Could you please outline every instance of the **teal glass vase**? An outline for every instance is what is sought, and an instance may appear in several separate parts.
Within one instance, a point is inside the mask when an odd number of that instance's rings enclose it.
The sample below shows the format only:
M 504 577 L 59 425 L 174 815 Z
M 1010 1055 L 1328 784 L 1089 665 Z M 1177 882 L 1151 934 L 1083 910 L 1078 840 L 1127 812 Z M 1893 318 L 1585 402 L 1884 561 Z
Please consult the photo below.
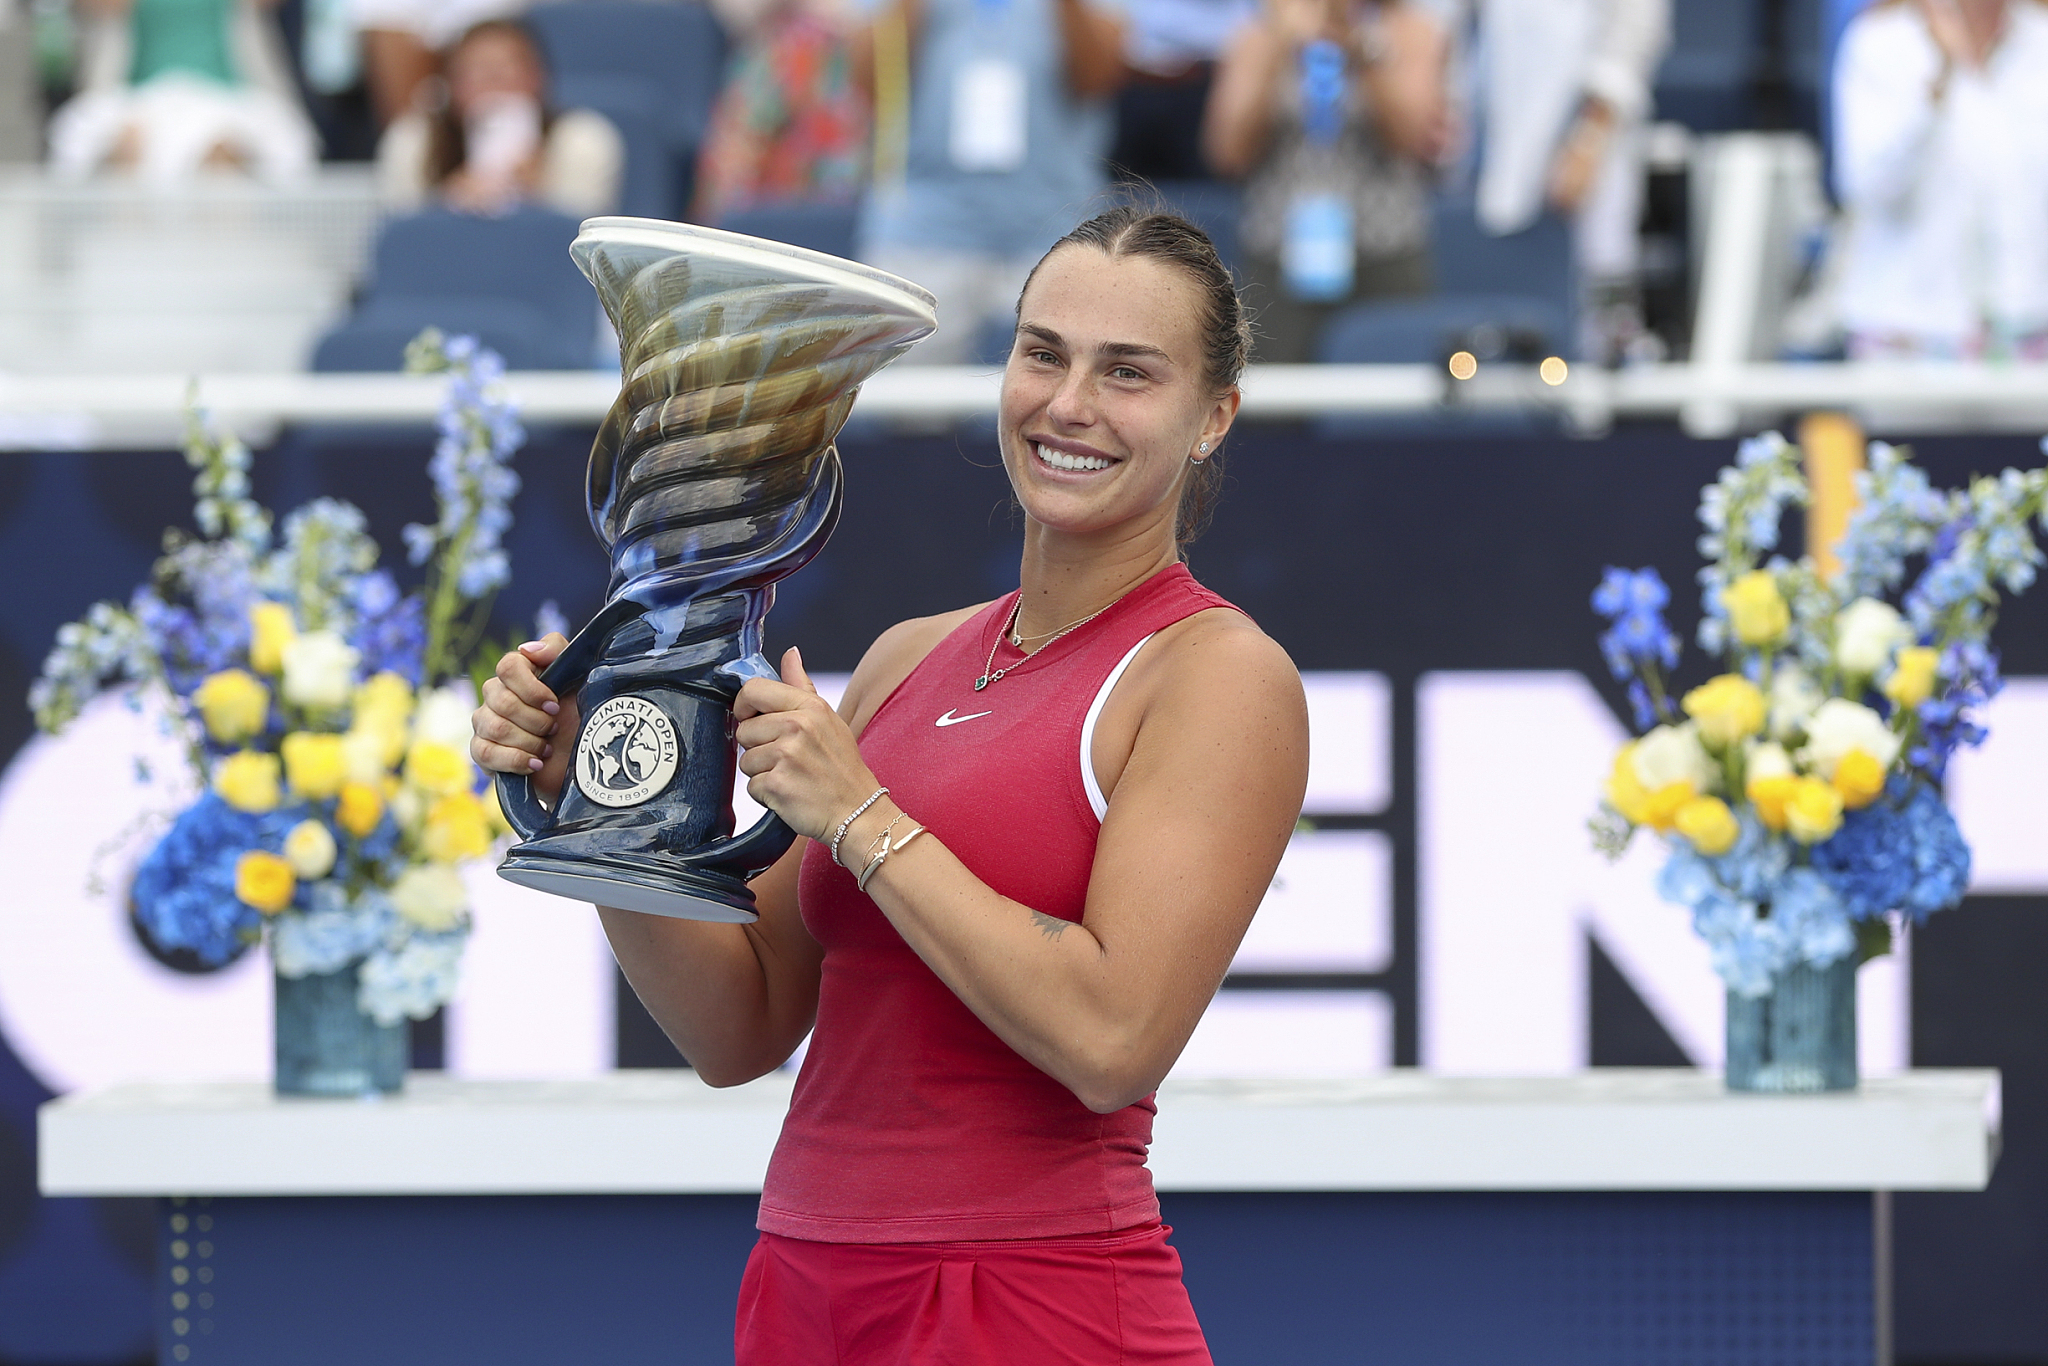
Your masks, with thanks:
M 1774 974 L 1771 992 L 1754 998 L 1728 993 L 1726 1084 L 1732 1092 L 1810 1093 L 1852 1090 L 1857 1086 L 1856 987 L 1857 955 L 1849 953 L 1824 969 L 1797 965 Z
M 343 1097 L 395 1093 L 402 1088 L 411 1043 L 406 1022 L 383 1026 L 357 1007 L 359 958 L 333 972 L 293 978 L 275 975 L 275 1089 L 278 1095 Z

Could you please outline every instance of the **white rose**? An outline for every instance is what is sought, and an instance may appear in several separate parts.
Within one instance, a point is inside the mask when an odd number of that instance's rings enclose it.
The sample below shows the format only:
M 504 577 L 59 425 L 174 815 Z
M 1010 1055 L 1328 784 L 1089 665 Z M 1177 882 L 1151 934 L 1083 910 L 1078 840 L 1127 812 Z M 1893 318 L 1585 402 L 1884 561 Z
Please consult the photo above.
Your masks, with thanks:
M 323 878 L 333 869 L 337 856 L 337 842 L 323 821 L 308 818 L 293 827 L 284 840 L 283 855 L 300 879 L 311 880 Z
M 1791 757 L 1782 745 L 1774 740 L 1752 741 L 1747 748 L 1745 760 L 1745 782 L 1795 776 L 1795 771 Z
M 1689 782 L 1697 794 L 1713 791 L 1719 786 L 1719 772 L 1713 761 L 1699 741 L 1695 724 L 1690 722 L 1680 726 L 1664 725 L 1656 727 L 1637 742 L 1633 752 L 1633 762 L 1638 781 L 1652 794 L 1675 782 Z
M 1841 611 L 1835 622 L 1835 656 L 1837 664 L 1849 675 L 1864 678 L 1873 676 L 1888 663 L 1897 647 L 1912 642 L 1913 634 L 1896 609 L 1878 599 L 1857 598 Z
M 1861 750 L 1876 760 L 1882 768 L 1889 769 L 1901 746 L 1901 741 L 1872 709 L 1844 698 L 1832 698 L 1821 705 L 1807 723 L 1808 742 L 1799 756 L 1809 771 L 1824 779 L 1832 779 L 1837 765 L 1850 750 Z
M 473 733 L 472 715 L 477 705 L 470 685 L 465 682 L 453 682 L 427 692 L 421 696 L 413 723 L 413 739 L 435 742 L 464 755 L 468 754 Z
M 1810 676 L 1796 666 L 1782 665 L 1774 671 L 1768 696 L 1769 715 L 1768 724 L 1771 734 L 1779 740 L 1785 740 L 1804 728 L 1806 720 L 1828 695 Z
M 403 872 L 390 889 L 390 900 L 401 915 L 417 927 L 430 932 L 442 932 L 456 928 L 467 906 L 466 892 L 460 876 L 453 868 L 443 865 L 414 865 Z
M 345 773 L 348 780 L 376 788 L 381 792 L 381 784 L 390 771 L 385 761 L 386 745 L 384 739 L 375 732 L 363 729 L 348 731 L 343 737 L 342 744 Z
M 350 701 L 359 654 L 335 632 L 322 630 L 301 635 L 284 648 L 282 692 L 287 700 L 301 707 L 331 709 L 343 707 Z

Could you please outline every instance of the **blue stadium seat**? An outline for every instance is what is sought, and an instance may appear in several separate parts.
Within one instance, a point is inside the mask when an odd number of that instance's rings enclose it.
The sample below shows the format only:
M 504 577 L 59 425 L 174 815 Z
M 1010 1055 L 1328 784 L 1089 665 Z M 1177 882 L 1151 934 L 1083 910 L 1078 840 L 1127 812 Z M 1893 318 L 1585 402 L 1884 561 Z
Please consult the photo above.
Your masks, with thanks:
M 1225 265 L 1242 280 L 1243 268 L 1237 230 L 1242 196 L 1236 185 L 1216 180 L 1177 180 L 1159 182 L 1155 187 L 1161 199 L 1170 207 L 1201 228 L 1209 235 Z
M 1759 0 L 1674 0 L 1672 44 L 1654 80 L 1654 106 L 1657 118 L 1679 122 L 1697 131 L 1726 131 L 1750 127 L 1753 111 L 1753 83 L 1764 34 L 1764 8 Z
M 574 74 L 552 81 L 552 96 L 557 109 L 588 109 L 606 117 L 619 132 L 625 153 L 617 212 L 633 216 L 668 218 L 677 213 L 687 169 L 670 146 L 662 130 L 662 102 L 659 91 L 643 80 L 591 74 Z
M 1548 354 L 1572 354 L 1577 288 L 1572 267 L 1570 228 L 1563 220 L 1549 214 L 1522 232 L 1503 237 L 1490 236 L 1478 226 L 1470 197 L 1442 196 L 1433 208 L 1432 251 L 1438 293 L 1426 297 L 1367 301 L 1345 309 L 1331 320 L 1318 344 L 1317 359 L 1327 362 L 1375 363 L 1434 362 L 1458 348 L 1485 349 L 1483 329 L 1491 327 L 1512 352 L 1536 359 Z
M 574 218 L 544 209 L 525 207 L 495 219 L 435 209 L 387 221 L 374 247 L 371 281 L 353 316 L 321 341 L 312 360 L 315 371 L 399 369 L 405 342 L 429 325 L 452 333 L 475 332 L 514 368 L 584 368 L 592 362 L 597 314 L 594 296 L 567 254 L 579 226 Z
M 723 229 L 798 246 L 849 259 L 853 258 L 855 233 L 859 209 L 857 203 L 796 203 L 762 205 L 730 211 L 715 225 Z
M 636 123 L 644 113 L 667 152 L 673 190 L 670 213 L 679 210 L 725 74 L 727 40 L 708 8 L 697 0 L 556 0 L 529 10 L 527 20 L 546 53 L 558 106 L 583 106 Z M 635 168 L 627 176 L 638 186 L 652 176 Z

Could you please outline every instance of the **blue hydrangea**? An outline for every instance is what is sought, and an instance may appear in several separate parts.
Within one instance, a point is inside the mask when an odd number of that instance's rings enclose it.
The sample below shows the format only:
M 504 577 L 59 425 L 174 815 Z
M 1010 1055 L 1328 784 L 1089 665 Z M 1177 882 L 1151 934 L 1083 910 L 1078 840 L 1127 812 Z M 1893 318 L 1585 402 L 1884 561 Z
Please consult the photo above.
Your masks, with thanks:
M 136 919 L 154 944 L 165 950 L 188 950 L 210 967 L 224 964 L 260 935 L 261 915 L 235 896 L 235 866 L 241 854 L 252 849 L 280 852 L 286 834 L 302 813 L 294 807 L 259 815 L 238 811 L 209 791 L 184 812 L 138 867 L 131 887 Z
M 1774 975 L 1793 965 L 1827 966 L 1854 948 L 1855 938 L 1848 911 L 1832 887 L 1813 869 L 1793 865 L 1787 843 L 1760 825 L 1751 812 L 1740 812 L 1741 833 L 1727 854 L 1709 858 L 1676 841 L 1656 883 L 1665 900 L 1691 909 L 1694 929 L 1708 945 L 1713 966 L 1729 989 L 1753 998 L 1770 992 Z
M 393 1025 L 406 1018 L 424 1019 L 453 997 L 458 978 L 459 960 L 467 933 L 457 932 L 446 934 L 411 933 L 396 945 L 388 944 L 369 955 L 359 971 L 357 1007 L 383 1025 Z
M 305 910 L 290 909 L 274 918 L 271 931 L 271 952 L 278 973 L 290 978 L 334 972 L 382 947 L 388 937 L 396 914 L 386 894 L 372 888 L 351 899 L 345 888 L 330 878 L 306 888 Z
M 1838 833 L 1813 849 L 1813 864 L 1856 918 L 1875 918 L 1899 910 L 1922 922 L 1934 912 L 1957 905 L 1968 887 L 1971 863 L 1970 849 L 1938 791 L 1927 783 L 1895 774 L 1879 800 L 1846 816 Z

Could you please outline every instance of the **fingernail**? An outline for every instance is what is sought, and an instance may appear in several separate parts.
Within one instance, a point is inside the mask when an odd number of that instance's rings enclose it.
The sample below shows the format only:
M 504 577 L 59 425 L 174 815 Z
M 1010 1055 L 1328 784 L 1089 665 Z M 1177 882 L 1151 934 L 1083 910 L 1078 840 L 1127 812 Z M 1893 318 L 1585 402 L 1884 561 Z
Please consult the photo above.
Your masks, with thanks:
M 551 700 L 541 704 L 541 709 L 546 713 L 550 715 L 555 715 L 559 713 L 559 703 Z
M 542 759 L 530 757 L 528 763 L 529 770 L 537 772 L 545 766 Z
M 544 648 L 544 642 L 538 640 L 525 642 L 517 647 L 522 652 Z
M 557 733 L 559 729 L 559 724 L 558 722 L 549 726 L 545 734 L 551 736 Z
M 551 757 L 553 752 L 553 748 L 551 744 L 544 744 L 542 754 L 543 758 Z

